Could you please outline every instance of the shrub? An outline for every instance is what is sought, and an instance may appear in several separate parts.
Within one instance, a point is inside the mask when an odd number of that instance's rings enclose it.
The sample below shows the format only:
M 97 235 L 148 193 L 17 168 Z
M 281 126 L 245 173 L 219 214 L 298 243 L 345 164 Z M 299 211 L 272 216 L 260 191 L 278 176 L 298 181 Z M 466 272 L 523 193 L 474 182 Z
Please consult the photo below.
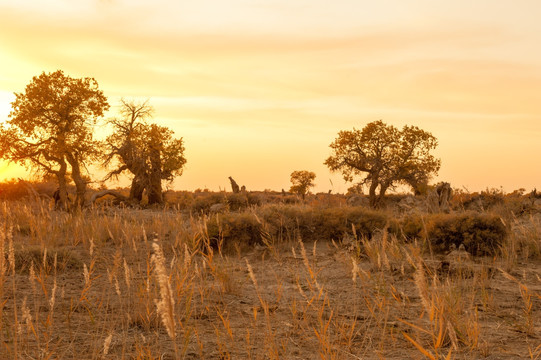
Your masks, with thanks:
M 164 197 L 167 204 L 175 207 L 179 209 L 189 209 L 193 205 L 194 201 L 194 193 L 187 191 L 174 191 L 170 190 L 164 193 Z
M 34 190 L 36 194 L 49 196 L 51 198 L 58 185 L 53 181 L 21 181 L 17 179 L 11 179 L 0 183 L 0 200 L 19 200 L 29 196 L 33 196 L 30 189 Z M 68 190 L 74 191 L 73 186 L 68 186 Z
M 357 237 L 366 237 L 371 238 L 375 231 L 382 229 L 386 226 L 388 219 L 384 213 L 360 207 L 342 207 L 340 208 L 330 208 L 319 211 L 316 218 L 316 234 L 321 238 L 329 240 L 332 239 L 341 239 L 345 235 L 351 232 L 354 225 Z
M 268 233 L 279 241 L 295 241 L 300 236 L 303 238 L 311 238 L 314 232 L 313 215 L 313 208 L 300 205 L 278 205 L 274 204 L 259 208 L 256 215 L 266 224 Z
M 502 245 L 507 235 L 507 230 L 502 221 L 499 217 L 487 214 L 467 213 L 459 215 L 437 215 L 433 217 L 428 228 L 428 238 L 434 251 L 445 251 L 450 249 L 451 243 L 458 247 L 463 243 L 469 253 L 477 256 L 494 255 Z
M 505 196 L 502 190 L 496 189 L 487 189 L 479 194 L 477 193 L 470 194 L 469 196 L 463 196 L 462 203 L 463 208 L 467 210 L 474 210 L 478 211 L 487 210 L 492 208 L 497 205 L 504 204 Z
M 391 226 L 391 233 L 407 241 L 424 238 L 426 236 L 425 231 L 425 221 L 422 216 L 418 215 L 408 215 L 399 221 L 394 222 Z
M 207 224 L 208 233 L 214 248 L 222 243 L 224 248 L 231 248 L 236 243 L 242 245 L 250 245 L 263 243 L 263 232 L 267 233 L 271 238 L 280 242 L 289 241 L 296 241 L 299 236 L 306 241 L 335 239 L 340 240 L 347 234 L 351 234 L 354 225 L 357 237 L 372 237 L 375 231 L 384 228 L 388 222 L 387 216 L 381 212 L 360 208 L 345 207 L 337 208 L 320 209 L 302 205 L 278 205 L 274 204 L 258 208 L 252 212 L 228 212 L 211 217 Z
M 233 211 L 237 211 L 245 209 L 252 206 L 259 206 L 261 203 L 261 201 L 257 195 L 249 193 L 232 193 L 227 195 L 225 199 L 230 210 Z
M 193 200 L 190 209 L 193 214 L 208 214 L 212 205 L 219 204 L 225 204 L 230 211 L 240 211 L 253 206 L 259 206 L 261 203 L 261 199 L 257 194 L 247 193 L 227 193 L 223 192 L 217 193 L 201 192 L 195 194 L 195 200 Z
M 349 207 L 315 208 L 307 206 L 301 206 L 283 205 L 281 206 L 265 207 L 262 213 L 263 219 L 268 223 L 274 234 L 286 234 L 288 237 L 292 236 L 301 236 L 302 239 L 309 240 L 329 240 L 333 239 L 340 240 L 347 234 L 352 232 L 352 228 L 354 225 L 357 237 L 371 237 L 376 230 L 384 228 L 387 222 L 387 218 L 384 213 L 359 207 Z
M 208 214 L 212 205 L 224 202 L 225 194 L 226 193 L 195 192 L 195 198 L 191 206 L 191 212 L 195 214 Z
M 233 249 L 236 242 L 239 245 L 246 245 L 250 246 L 255 244 L 262 243 L 261 231 L 263 227 L 254 214 L 249 212 L 241 213 L 229 213 L 219 214 L 210 218 L 207 224 L 207 229 L 212 248 L 220 246 L 227 250 Z

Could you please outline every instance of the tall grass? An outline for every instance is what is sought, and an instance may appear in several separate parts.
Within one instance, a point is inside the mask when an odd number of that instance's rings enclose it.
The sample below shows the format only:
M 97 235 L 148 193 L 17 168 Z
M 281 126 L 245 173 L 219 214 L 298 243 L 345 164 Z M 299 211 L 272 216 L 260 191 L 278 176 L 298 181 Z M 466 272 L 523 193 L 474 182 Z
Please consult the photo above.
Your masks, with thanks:
M 238 212 L 198 216 L 177 210 L 140 210 L 99 207 L 76 214 L 54 211 L 44 202 L 2 202 L 0 210 L 0 358 L 120 359 L 181 358 L 318 358 L 322 359 L 391 358 L 472 358 L 501 353 L 497 345 L 503 336 L 512 340 L 516 355 L 539 359 L 540 346 L 535 335 L 539 328 L 541 298 L 535 273 L 522 263 L 539 258 L 540 224 L 535 216 L 503 219 L 509 235 L 492 257 L 451 257 L 442 252 L 430 252 L 426 245 L 431 224 L 436 218 L 423 214 L 419 216 L 427 230 L 418 237 L 404 237 L 403 221 L 389 212 L 375 212 L 364 209 L 320 208 L 303 205 L 267 205 Z M 516 330 L 530 337 L 512 337 Z M 493 336 L 497 325 L 501 334 Z

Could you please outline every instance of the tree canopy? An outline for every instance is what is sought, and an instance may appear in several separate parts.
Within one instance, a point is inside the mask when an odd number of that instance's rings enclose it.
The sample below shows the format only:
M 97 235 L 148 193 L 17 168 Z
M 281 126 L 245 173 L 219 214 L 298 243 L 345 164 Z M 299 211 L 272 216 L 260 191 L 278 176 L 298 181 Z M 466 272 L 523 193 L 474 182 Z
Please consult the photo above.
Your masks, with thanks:
M 316 174 L 313 172 L 304 170 L 300 171 L 296 171 L 292 172 L 290 180 L 292 184 L 290 191 L 297 194 L 301 195 L 304 200 L 306 194 L 309 193 L 309 189 L 316 185 L 312 182 L 316 179 Z
M 380 204 L 387 190 L 399 184 L 409 185 L 415 189 L 421 184 L 427 183 L 430 178 L 438 172 L 441 162 L 430 153 L 437 145 L 437 139 L 431 134 L 414 126 L 405 126 L 400 130 L 379 120 L 368 124 L 361 130 L 355 128 L 351 131 L 340 131 L 334 142 L 330 144 L 332 155 L 324 161 L 331 171 L 340 171 L 346 181 L 352 181 L 357 177 L 361 177 L 360 183 L 368 186 L 370 206 L 376 207 Z
M 43 175 L 54 174 L 58 181 L 60 202 L 65 205 L 67 200 L 66 178 L 68 171 L 68 164 L 71 168 L 71 176 L 76 184 L 77 192 L 76 202 L 80 207 L 84 202 L 86 183 L 84 173 L 87 162 L 95 160 L 99 154 L 99 145 L 93 137 L 94 126 L 99 118 L 109 109 L 109 105 L 102 91 L 98 89 L 98 84 L 94 78 L 71 78 L 59 70 L 52 73 L 45 73 L 33 78 L 22 93 L 15 93 L 15 97 L 7 122 L 0 127 L 0 158 L 24 165 Z

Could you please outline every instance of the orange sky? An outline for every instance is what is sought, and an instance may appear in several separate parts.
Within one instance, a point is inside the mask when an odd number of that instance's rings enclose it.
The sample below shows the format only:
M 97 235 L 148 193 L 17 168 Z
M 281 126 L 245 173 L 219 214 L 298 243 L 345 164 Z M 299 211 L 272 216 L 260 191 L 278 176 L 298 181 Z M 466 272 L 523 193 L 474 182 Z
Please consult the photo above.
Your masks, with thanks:
M 289 188 L 289 173 L 304 169 L 316 172 L 316 191 L 344 191 L 348 188 L 337 174 L 331 175 L 323 163 L 339 130 L 361 128 L 369 122 L 380 119 L 395 126 L 416 125 L 436 135 L 440 144 L 436 152 L 443 162 L 438 179 L 472 191 L 501 186 L 508 192 L 520 187 L 531 189 L 541 181 L 541 168 L 536 161 L 541 149 L 541 13 L 540 1 L 468 1 L 390 0 L 378 2 L 359 0 L 267 0 L 131 1 L 109 0 L 47 1 L 3 0 L 0 4 L 0 121 L 6 120 L 14 92 L 22 92 L 33 76 L 61 69 L 72 77 L 95 77 L 113 106 L 118 104 L 119 97 L 149 99 L 155 110 L 155 122 L 168 126 L 185 139 L 187 162 L 184 175 L 175 181 L 175 189 L 229 188 L 228 175 L 253 190 Z M 0 164 L 0 178 L 26 175 L 26 171 Z

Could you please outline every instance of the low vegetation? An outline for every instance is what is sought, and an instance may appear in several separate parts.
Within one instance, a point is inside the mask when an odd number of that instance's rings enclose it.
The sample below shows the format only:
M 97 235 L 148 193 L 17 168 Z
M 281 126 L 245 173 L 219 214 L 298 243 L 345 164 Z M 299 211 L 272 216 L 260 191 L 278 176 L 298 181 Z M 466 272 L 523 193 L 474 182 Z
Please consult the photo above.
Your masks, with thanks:
M 347 205 L 345 196 L 330 194 L 307 195 L 305 201 L 294 195 L 270 192 L 213 193 L 206 191 L 165 193 L 166 208 L 116 207 L 106 195 L 93 206 L 74 212 L 55 210 L 46 186 L 13 182 L 0 185 L 0 304 L 0 358 L 22 358 L 148 359 L 205 358 L 400 359 L 541 358 L 541 279 L 541 207 L 533 197 L 523 194 L 501 194 L 502 201 L 490 202 L 484 209 L 466 209 L 465 200 L 486 195 L 453 193 L 450 214 L 425 212 L 421 196 L 416 207 L 404 207 L 406 196 L 391 195 L 380 210 Z

